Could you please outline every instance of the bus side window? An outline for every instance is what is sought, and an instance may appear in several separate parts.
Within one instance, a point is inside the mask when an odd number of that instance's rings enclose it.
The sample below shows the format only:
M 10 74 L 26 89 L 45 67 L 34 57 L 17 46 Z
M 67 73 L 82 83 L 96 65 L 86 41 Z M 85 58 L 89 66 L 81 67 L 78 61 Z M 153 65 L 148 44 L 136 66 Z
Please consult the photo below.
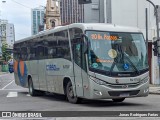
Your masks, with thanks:
M 43 59 L 44 57 L 44 47 L 42 46 L 38 46 L 36 52 L 37 50 L 37 56 L 39 59 Z
M 82 56 L 81 52 L 82 50 L 81 43 L 77 43 L 76 45 L 75 43 L 74 55 L 74 59 L 76 63 L 80 66 L 81 66 L 81 54 Z
M 21 50 L 21 56 L 23 61 L 26 61 L 27 59 L 27 47 L 22 47 Z
M 67 30 L 63 30 L 65 31 L 62 31 L 55 33 L 56 41 L 57 39 L 56 53 L 57 53 L 56 56 L 58 58 L 62 58 L 70 60 L 71 59 L 70 50 L 69 43 L 68 34 Z
M 13 53 L 15 60 L 19 60 L 20 49 L 20 45 L 19 44 L 15 44 L 17 45 L 14 45 L 14 53 Z

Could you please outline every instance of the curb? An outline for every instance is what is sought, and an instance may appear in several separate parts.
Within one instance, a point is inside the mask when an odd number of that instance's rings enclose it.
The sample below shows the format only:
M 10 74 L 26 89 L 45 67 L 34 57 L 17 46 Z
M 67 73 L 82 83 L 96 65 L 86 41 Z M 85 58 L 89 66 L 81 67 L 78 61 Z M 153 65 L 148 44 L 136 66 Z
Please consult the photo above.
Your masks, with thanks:
M 151 94 L 160 95 L 160 92 L 149 92 L 149 94 Z

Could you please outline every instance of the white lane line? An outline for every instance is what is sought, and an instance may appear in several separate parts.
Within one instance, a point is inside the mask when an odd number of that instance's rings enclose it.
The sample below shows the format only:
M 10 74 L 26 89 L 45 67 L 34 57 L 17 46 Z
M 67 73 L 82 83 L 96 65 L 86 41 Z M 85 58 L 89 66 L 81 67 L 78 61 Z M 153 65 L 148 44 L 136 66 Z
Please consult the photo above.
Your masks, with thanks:
M 12 81 L 8 84 L 1 89 L 3 90 L 7 87 L 14 82 L 14 80 Z
M 25 95 L 28 96 L 32 96 L 29 94 Z
M 16 92 L 9 92 L 7 96 L 8 97 L 17 97 L 18 95 L 18 93 Z
M 22 91 L 26 92 L 24 91 L 28 92 L 28 90 L 22 89 L 2 89 L 4 90 L 0 89 L 0 91 Z

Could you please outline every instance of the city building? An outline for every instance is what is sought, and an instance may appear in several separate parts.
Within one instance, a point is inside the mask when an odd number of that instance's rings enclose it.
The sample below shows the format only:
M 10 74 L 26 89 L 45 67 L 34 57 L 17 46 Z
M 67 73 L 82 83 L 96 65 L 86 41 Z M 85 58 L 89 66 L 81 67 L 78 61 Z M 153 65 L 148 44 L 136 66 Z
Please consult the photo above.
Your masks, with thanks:
M 78 0 L 61 0 L 60 2 L 60 6 L 61 18 L 62 26 L 63 24 L 78 23 L 83 23 L 84 21 L 84 5 L 80 4 L 78 4 Z
M 84 7 L 84 11 L 88 11 L 84 13 L 84 22 L 87 23 L 104 23 L 104 0 L 92 0 L 92 3 L 90 4 L 85 4 Z
M 59 2 L 58 2 L 55 0 L 47 0 L 47 2 L 45 16 L 46 25 L 46 29 L 50 29 L 55 27 L 61 25 L 60 11 L 60 7 Z
M 150 83 L 155 84 L 160 84 L 160 79 L 159 72 L 160 74 L 159 68 L 158 57 L 153 55 L 152 46 L 153 38 L 157 37 L 156 30 L 156 22 L 153 5 L 151 4 L 145 0 L 92 0 L 92 3 L 90 4 L 85 4 L 84 7 L 84 11 L 88 11 L 84 13 L 84 22 L 89 23 L 110 23 L 120 25 L 136 27 L 140 28 L 143 33 L 144 33 L 144 37 L 146 37 L 146 20 L 145 9 L 148 8 L 148 40 L 149 38 L 148 45 L 148 49 L 150 72 L 150 76 L 151 80 Z M 156 5 L 160 5 L 160 1 L 158 0 L 150 0 Z
M 34 35 L 38 33 L 39 32 L 44 30 L 44 16 L 45 8 L 42 6 L 40 6 L 31 10 L 31 21 L 32 21 L 31 25 L 31 29 L 32 35 Z
M 0 58 L 2 55 L 2 37 L 1 28 L 1 24 L 0 26 Z
M 6 41 L 7 43 L 9 48 L 13 48 L 13 46 L 15 39 L 15 35 L 14 24 L 8 23 L 8 25 L 6 27 L 6 34 L 7 32 Z
M 0 45 L 1 47 L 3 43 L 7 43 L 8 44 L 8 48 L 11 48 L 12 50 L 15 39 L 15 35 L 14 24 L 8 23 L 8 21 L 6 20 L 0 20 L 0 37 L 1 41 Z
M 6 41 L 7 37 L 6 39 L 7 35 L 6 31 L 7 31 L 8 20 L 0 20 L 0 22 L 1 30 L 0 28 L 1 34 L 1 39 L 2 43 L 6 42 L 7 40 Z

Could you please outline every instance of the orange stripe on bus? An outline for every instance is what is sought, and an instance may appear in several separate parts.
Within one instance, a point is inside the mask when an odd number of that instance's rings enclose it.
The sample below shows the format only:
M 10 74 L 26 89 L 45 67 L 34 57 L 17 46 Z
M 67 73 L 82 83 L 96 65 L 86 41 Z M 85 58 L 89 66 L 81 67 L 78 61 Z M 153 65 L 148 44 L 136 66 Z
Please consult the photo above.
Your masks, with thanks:
M 16 61 L 14 61 L 14 72 L 17 73 L 18 66 L 18 62 Z
M 21 76 L 24 76 L 24 62 L 22 61 L 20 61 L 19 65 L 20 63 L 20 70 Z

